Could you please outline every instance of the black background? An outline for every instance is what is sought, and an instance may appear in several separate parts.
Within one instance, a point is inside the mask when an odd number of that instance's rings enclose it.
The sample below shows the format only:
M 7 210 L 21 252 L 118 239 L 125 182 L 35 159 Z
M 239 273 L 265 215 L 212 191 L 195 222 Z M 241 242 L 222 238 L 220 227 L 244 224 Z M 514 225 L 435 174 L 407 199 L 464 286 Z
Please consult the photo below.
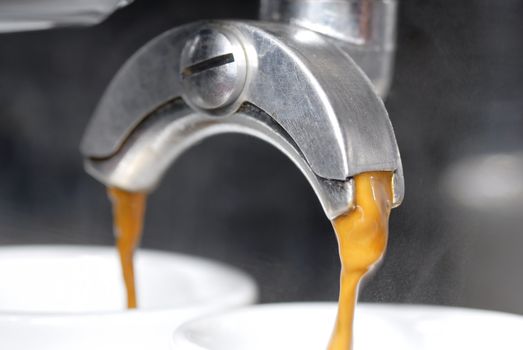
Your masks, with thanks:
M 404 204 L 392 213 L 390 246 L 385 262 L 362 290 L 362 299 L 374 301 L 453 304 L 523 312 L 522 292 L 523 240 L 521 215 L 473 210 L 454 203 L 441 184 L 447 168 L 470 154 L 523 151 L 523 1 L 400 0 L 396 73 L 387 104 L 403 157 L 407 191 Z M 53 243 L 112 244 L 110 208 L 102 186 L 83 172 L 78 144 L 86 124 L 107 84 L 119 67 L 138 48 L 163 31 L 186 22 L 208 18 L 256 19 L 258 5 L 256 1 L 176 0 L 138 0 L 96 27 L 0 35 L 0 244 Z M 281 153 L 260 141 L 241 135 L 224 135 L 209 140 L 188 152 L 174 165 L 160 188 L 150 198 L 143 247 L 200 255 L 231 263 L 255 275 L 261 286 L 261 301 L 332 300 L 337 297 L 338 265 L 336 245 L 332 229 L 310 187 L 296 168 Z

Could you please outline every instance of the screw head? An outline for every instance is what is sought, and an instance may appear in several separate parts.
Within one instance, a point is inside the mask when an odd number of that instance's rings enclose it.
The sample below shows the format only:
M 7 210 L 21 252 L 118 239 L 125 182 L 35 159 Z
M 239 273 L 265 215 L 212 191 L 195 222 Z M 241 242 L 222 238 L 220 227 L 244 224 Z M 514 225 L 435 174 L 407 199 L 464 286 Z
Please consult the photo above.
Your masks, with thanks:
M 238 98 L 244 87 L 246 76 L 246 56 L 240 42 L 233 34 L 221 28 L 206 27 L 198 31 L 186 44 L 182 51 L 180 73 L 184 90 L 184 96 L 190 104 L 207 111 L 224 107 L 232 103 Z

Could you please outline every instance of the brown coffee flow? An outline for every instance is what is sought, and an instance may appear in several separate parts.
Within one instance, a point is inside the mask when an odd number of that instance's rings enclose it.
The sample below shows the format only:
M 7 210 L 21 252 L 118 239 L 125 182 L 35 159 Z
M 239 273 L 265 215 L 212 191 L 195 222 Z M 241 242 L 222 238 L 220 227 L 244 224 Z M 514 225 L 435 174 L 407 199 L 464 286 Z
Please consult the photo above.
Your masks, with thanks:
M 113 206 L 114 227 L 114 231 L 116 239 L 116 244 L 119 254 L 124 282 L 127 294 L 127 305 L 129 309 L 137 308 L 137 302 L 134 269 L 134 253 L 141 240 L 146 201 L 146 193 L 137 193 L 129 192 L 116 188 L 112 187 L 108 189 L 108 194 Z
M 355 206 L 346 214 L 340 216 L 333 220 L 333 225 L 338 241 L 341 264 L 340 290 L 337 319 L 328 350 L 352 350 L 354 313 L 358 292 L 358 286 L 363 278 L 381 259 L 385 253 L 388 236 L 388 221 L 392 203 L 392 172 L 369 172 L 354 176 L 355 190 Z M 120 257 L 123 275 L 127 292 L 128 308 L 137 308 L 133 261 L 134 253 L 141 239 L 146 200 L 146 194 L 129 192 L 115 188 L 109 188 L 108 192 L 113 204 L 114 224 L 116 243 Z
M 340 289 L 337 318 L 334 331 L 329 345 L 328 350 L 352 350 L 354 312 L 358 294 L 358 286 L 363 278 L 382 258 L 386 250 L 388 235 L 388 222 L 392 204 L 393 193 L 391 172 L 369 172 L 354 176 L 355 190 L 355 206 L 351 211 L 334 219 L 333 224 L 338 242 L 341 265 Z

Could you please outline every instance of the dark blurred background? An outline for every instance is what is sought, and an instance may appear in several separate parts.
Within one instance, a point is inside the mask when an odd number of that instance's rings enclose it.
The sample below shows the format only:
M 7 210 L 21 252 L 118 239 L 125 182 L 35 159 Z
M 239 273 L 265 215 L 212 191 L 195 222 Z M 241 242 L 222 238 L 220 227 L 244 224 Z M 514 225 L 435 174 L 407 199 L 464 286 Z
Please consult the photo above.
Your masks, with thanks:
M 402 153 L 407 188 L 404 204 L 392 213 L 389 249 L 384 263 L 362 290 L 363 301 L 451 304 L 494 309 L 523 313 L 523 93 L 523 1 L 400 0 L 396 72 L 387 105 Z M 132 6 L 119 11 L 98 27 L 0 35 L 0 241 L 1 245 L 43 243 L 113 244 L 110 207 L 103 186 L 84 173 L 77 144 L 97 102 L 115 72 L 131 54 L 150 39 L 173 26 L 203 18 L 257 18 L 258 1 L 208 0 L 137 0 Z M 260 283 L 262 301 L 312 300 L 335 300 L 337 293 L 339 267 L 335 239 L 329 223 L 311 189 L 296 167 L 274 148 L 247 136 L 223 135 L 206 141 L 184 155 L 173 167 L 161 186 L 150 198 L 143 247 L 201 255 L 236 265 L 254 275 Z

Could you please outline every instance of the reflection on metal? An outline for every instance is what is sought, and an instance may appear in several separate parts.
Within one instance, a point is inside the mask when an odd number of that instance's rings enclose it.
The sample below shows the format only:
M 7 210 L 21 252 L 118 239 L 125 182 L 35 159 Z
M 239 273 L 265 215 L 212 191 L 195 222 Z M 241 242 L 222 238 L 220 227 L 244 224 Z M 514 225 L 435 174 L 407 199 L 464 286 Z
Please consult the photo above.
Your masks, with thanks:
M 224 107 L 233 102 L 238 98 L 244 87 L 247 71 L 246 54 L 239 40 L 234 33 L 223 28 L 219 31 L 212 28 L 203 28 L 186 42 L 181 54 L 180 71 L 184 92 L 185 99 L 196 107 L 208 110 Z
M 392 77 L 395 46 L 397 1 L 393 0 L 285 0 L 261 0 L 260 15 L 261 20 L 275 21 L 303 27 L 331 38 L 336 45 L 350 56 L 364 71 L 374 84 L 377 93 L 383 97 L 387 95 Z
M 515 152 L 513 153 L 500 153 L 476 155 L 461 160 L 450 166 L 444 174 L 443 181 L 443 186 L 445 190 L 456 202 L 465 207 L 477 210 L 481 210 L 498 213 L 503 212 L 509 214 L 516 212 L 520 213 L 523 206 L 523 183 L 522 179 L 523 169 L 523 153 Z
M 370 83 L 355 63 L 323 36 L 305 29 L 279 24 L 248 23 L 219 21 L 190 24 L 167 32 L 144 47 L 127 62 L 114 79 L 103 97 L 86 132 L 82 145 L 88 171 L 105 184 L 129 190 L 151 191 L 160 180 L 165 171 L 180 153 L 200 140 L 217 133 L 238 132 L 259 137 L 280 149 L 300 168 L 314 188 L 327 214 L 331 218 L 347 211 L 353 203 L 352 176 L 365 171 L 395 171 L 394 201 L 397 206 L 403 198 L 403 177 L 400 157 L 392 127 L 382 101 L 374 92 Z M 224 62 L 214 59 L 233 52 L 234 61 Z M 242 63 L 245 77 L 238 78 L 239 70 L 231 68 Z M 206 49 L 199 47 L 200 35 L 205 35 Z M 209 41 L 209 35 L 219 42 Z M 240 90 L 230 94 L 238 85 Z M 227 42 L 234 37 L 237 43 Z M 195 80 L 184 81 L 188 77 Z
M 132 1 L 112 0 L 0 0 L 0 33 L 5 32 L 10 32 L 45 29 L 62 26 L 83 25 L 92 25 L 100 22 L 119 8 L 127 5 Z

